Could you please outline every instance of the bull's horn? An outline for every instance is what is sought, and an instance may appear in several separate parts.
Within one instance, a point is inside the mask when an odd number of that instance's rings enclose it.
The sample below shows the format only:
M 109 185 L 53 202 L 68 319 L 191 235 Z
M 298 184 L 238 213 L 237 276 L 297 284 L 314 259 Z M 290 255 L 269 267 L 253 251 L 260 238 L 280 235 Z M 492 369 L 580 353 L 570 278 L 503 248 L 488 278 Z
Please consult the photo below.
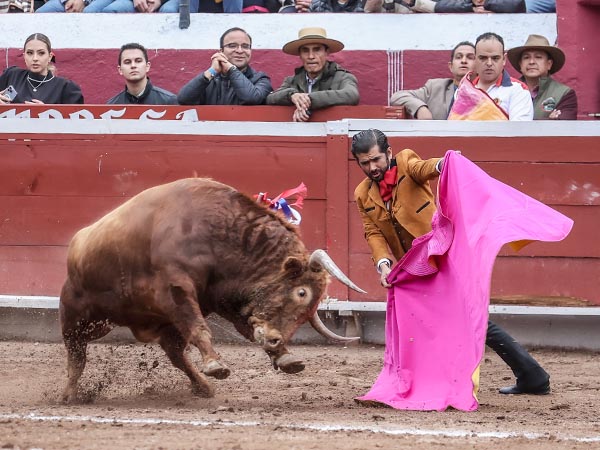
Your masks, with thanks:
M 341 342 L 352 342 L 356 341 L 360 339 L 359 337 L 345 337 L 337 335 L 327 328 L 321 320 L 319 316 L 317 310 L 314 314 L 309 320 L 309 322 L 315 330 L 325 337 L 334 341 Z
M 360 288 L 351 281 L 339 268 L 325 251 L 320 249 L 316 249 L 310 256 L 309 263 L 318 262 L 330 274 L 335 278 L 347 286 L 356 291 L 361 293 L 365 293 L 367 292 Z

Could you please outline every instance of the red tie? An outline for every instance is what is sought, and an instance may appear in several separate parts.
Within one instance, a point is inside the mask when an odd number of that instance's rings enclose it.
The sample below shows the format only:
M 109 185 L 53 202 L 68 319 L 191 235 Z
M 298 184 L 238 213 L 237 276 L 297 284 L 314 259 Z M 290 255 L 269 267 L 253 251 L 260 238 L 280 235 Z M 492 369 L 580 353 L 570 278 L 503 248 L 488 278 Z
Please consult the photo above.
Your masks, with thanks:
M 379 188 L 380 194 L 385 203 L 392 198 L 392 194 L 393 188 L 396 184 L 397 174 L 397 166 L 394 166 L 386 171 L 384 175 L 383 180 L 379 182 Z

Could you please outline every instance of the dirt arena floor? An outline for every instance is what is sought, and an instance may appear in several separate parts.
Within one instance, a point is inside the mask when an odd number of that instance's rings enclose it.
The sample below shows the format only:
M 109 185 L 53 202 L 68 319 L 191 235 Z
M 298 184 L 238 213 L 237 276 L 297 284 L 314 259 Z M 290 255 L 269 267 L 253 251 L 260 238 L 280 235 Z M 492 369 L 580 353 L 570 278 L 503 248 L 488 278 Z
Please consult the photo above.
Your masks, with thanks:
M 293 352 L 304 358 L 307 368 L 303 373 L 290 375 L 274 371 L 262 350 L 253 345 L 218 345 L 218 349 L 233 372 L 227 380 L 215 380 L 218 395 L 210 400 L 191 397 L 187 378 L 170 364 L 158 346 L 130 344 L 94 344 L 90 346 L 88 364 L 81 382 L 85 403 L 67 407 L 58 402 L 66 377 L 65 352 L 61 344 L 0 342 L 0 449 L 222 449 L 241 450 L 302 449 L 418 449 L 581 449 L 600 448 L 600 354 L 542 350 L 533 352 L 551 374 L 553 393 L 546 396 L 502 396 L 496 389 L 513 382 L 510 371 L 495 354 L 487 352 L 482 368 L 479 411 L 469 413 L 453 410 L 438 412 L 397 411 L 389 408 L 371 408 L 358 405 L 352 399 L 366 392 L 380 370 L 384 347 L 364 346 L 292 346 Z M 194 350 L 191 356 L 199 362 L 199 353 Z

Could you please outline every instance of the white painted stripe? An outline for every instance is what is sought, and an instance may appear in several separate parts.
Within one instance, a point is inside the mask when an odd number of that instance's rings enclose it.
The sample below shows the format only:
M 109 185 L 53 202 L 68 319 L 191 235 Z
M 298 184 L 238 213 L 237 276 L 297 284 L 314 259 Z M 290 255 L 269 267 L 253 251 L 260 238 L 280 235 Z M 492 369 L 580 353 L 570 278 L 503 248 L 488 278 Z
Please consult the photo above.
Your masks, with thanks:
M 322 137 L 330 133 L 354 136 L 360 130 L 375 128 L 382 130 L 389 136 L 400 137 L 414 136 L 423 137 L 465 136 L 496 137 L 549 137 L 564 136 L 591 137 L 600 136 L 600 122 L 594 121 L 537 121 L 533 122 L 451 121 L 435 121 L 375 119 L 349 119 L 338 121 L 310 123 L 272 122 L 199 121 L 195 122 L 181 120 L 123 119 L 45 119 L 0 118 L 1 127 L 0 134 L 31 133 L 39 134 L 44 133 L 75 135 L 82 134 L 148 134 L 246 136 L 271 136 Z
M 389 136 L 401 137 L 412 136 L 459 136 L 524 137 L 580 136 L 600 136 L 600 122 L 594 121 L 558 121 L 561 123 L 552 123 L 552 121 L 515 122 L 505 121 L 438 121 L 375 119 L 347 119 L 351 136 L 362 130 L 370 128 L 378 128 Z
M 59 305 L 59 297 L 41 296 L 27 296 L 5 295 L 0 295 L 0 307 L 24 308 L 39 309 L 58 309 Z
M 600 316 L 600 307 L 571 307 L 504 305 L 489 305 L 489 314 L 526 315 L 574 316 Z M 50 296 L 34 296 L 0 295 L 0 307 L 43 309 L 57 309 L 59 304 L 59 298 Z M 319 310 L 324 311 L 355 312 L 382 312 L 386 311 L 386 302 L 362 302 L 340 301 L 330 298 L 319 304 Z
M 263 426 L 306 431 L 314 431 L 327 432 L 334 431 L 369 432 L 393 435 L 412 436 L 421 436 L 456 438 L 494 439 L 516 439 L 523 438 L 531 440 L 558 440 L 580 442 L 600 442 L 600 435 L 582 436 L 569 435 L 560 433 L 508 431 L 477 431 L 454 429 L 424 429 L 371 426 L 360 426 L 340 424 L 325 424 L 321 423 L 315 424 L 308 423 L 304 424 L 289 424 L 273 422 L 214 420 L 190 420 L 151 418 L 128 418 L 110 417 L 43 415 L 35 413 L 27 414 L 0 414 L 0 420 L 25 420 L 39 422 L 88 422 L 102 424 L 144 425 L 167 425 L 205 427 L 213 426 L 226 427 L 248 427 Z
M 140 120 L 122 119 L 38 119 L 0 118 L 1 125 L 0 134 L 32 133 L 39 134 L 43 133 L 75 135 L 106 134 L 115 135 L 136 134 L 153 135 L 160 134 L 183 135 L 255 136 L 269 136 L 322 137 L 327 135 L 327 123 L 323 122 L 315 123 L 304 123 L 282 122 L 275 123 L 259 122 L 209 121 L 192 122 L 179 120 L 160 120 L 144 119 Z
M 181 31 L 178 26 L 179 18 L 178 14 L 138 14 L 134 16 L 129 14 L 10 14 L 2 17 L 2 32 L 0 36 L 0 48 L 21 48 L 27 36 L 36 32 L 43 32 L 51 38 L 53 49 L 72 48 L 90 49 L 107 48 L 117 49 L 126 42 L 139 42 L 150 49 L 217 49 L 220 35 L 230 27 L 237 26 L 246 29 L 253 37 L 253 49 L 280 49 L 288 41 L 296 39 L 298 30 L 303 27 L 317 26 L 326 28 L 329 37 L 343 41 L 346 50 L 450 50 L 456 43 L 466 40 L 475 41 L 476 37 L 484 32 L 493 31 L 504 37 L 506 49 L 523 44 L 532 30 L 547 37 L 550 42 L 555 42 L 557 35 L 556 14 L 320 14 L 192 14 L 190 28 Z M 444 33 L 423 33 L 422 30 L 444 30 Z M 60 51 L 56 57 L 60 68 Z

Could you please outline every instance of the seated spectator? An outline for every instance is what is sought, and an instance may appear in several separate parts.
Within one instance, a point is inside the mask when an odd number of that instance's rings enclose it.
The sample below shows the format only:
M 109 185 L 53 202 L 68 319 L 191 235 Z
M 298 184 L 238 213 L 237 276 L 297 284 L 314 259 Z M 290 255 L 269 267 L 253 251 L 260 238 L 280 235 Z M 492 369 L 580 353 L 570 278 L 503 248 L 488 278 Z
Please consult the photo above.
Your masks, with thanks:
M 489 32 L 481 35 L 476 39 L 474 68 L 478 76 L 473 82 L 475 86 L 488 94 L 496 104 L 504 110 L 511 121 L 528 121 L 534 118 L 533 103 L 527 87 L 524 83 L 511 77 L 504 68 L 506 63 L 506 55 L 504 49 L 504 42 L 501 36 Z
M 150 69 L 150 65 L 146 48 L 139 44 L 135 43 L 129 43 L 121 47 L 118 59 L 118 72 L 125 79 L 126 85 L 124 90 L 107 101 L 108 104 L 135 104 L 158 105 L 177 105 L 177 96 L 170 92 L 152 85 L 147 75 Z
M 525 0 L 526 4 L 527 12 L 530 13 L 556 13 L 556 0 Z
M 520 79 L 526 82 L 533 100 L 534 110 L 534 120 L 552 119 L 577 120 L 578 101 L 575 91 L 567 86 L 555 80 L 550 76 L 560 70 L 565 62 L 565 53 L 557 47 L 550 45 L 548 40 L 544 36 L 536 35 L 530 35 L 524 45 L 509 50 L 507 56 L 512 66 L 524 76 Z
M 453 102 L 455 92 L 460 82 L 465 75 L 473 70 L 475 58 L 475 47 L 472 43 L 465 41 L 458 44 L 453 48 L 448 66 L 453 77 L 432 79 L 428 80 L 423 87 L 415 90 L 405 90 L 394 93 L 391 98 L 391 106 L 403 106 L 414 119 L 423 119 L 446 120 Z
M 339 105 L 356 105 L 359 101 L 358 83 L 356 77 L 333 61 L 328 61 L 329 54 L 341 51 L 344 47 L 342 42 L 327 38 L 326 30 L 318 27 L 308 27 L 300 30 L 298 34 L 299 38 L 284 45 L 283 52 L 292 55 L 298 55 L 303 65 L 295 70 L 295 75 L 285 78 L 281 87 L 267 96 L 267 105 L 288 105 L 297 107 L 292 116 L 293 121 L 308 121 L 313 110 Z
M 52 13 L 57 12 L 78 13 L 82 12 L 89 13 L 98 13 L 103 11 L 113 0 L 49 0 L 45 3 L 34 12 L 39 13 Z
M 54 66 L 55 58 L 49 38 L 41 33 L 34 33 L 27 38 L 24 45 L 23 55 L 27 69 L 21 69 L 15 66 L 7 68 L 0 77 L 0 103 L 55 104 L 83 104 L 84 100 L 80 87 L 74 82 L 56 75 Z
M 312 0 L 309 10 L 311 12 L 332 12 L 336 13 L 345 12 L 364 12 L 362 0 Z
M 522 13 L 526 12 L 525 0 L 366 0 L 365 9 L 366 12 L 425 13 Z
M 181 105 L 257 105 L 264 104 L 266 97 L 272 89 L 270 78 L 263 72 L 256 71 L 250 67 L 252 40 L 249 34 L 245 30 L 235 27 L 224 32 L 220 39 L 220 50 L 212 55 L 209 68 L 204 71 L 190 81 L 179 91 L 178 100 Z

